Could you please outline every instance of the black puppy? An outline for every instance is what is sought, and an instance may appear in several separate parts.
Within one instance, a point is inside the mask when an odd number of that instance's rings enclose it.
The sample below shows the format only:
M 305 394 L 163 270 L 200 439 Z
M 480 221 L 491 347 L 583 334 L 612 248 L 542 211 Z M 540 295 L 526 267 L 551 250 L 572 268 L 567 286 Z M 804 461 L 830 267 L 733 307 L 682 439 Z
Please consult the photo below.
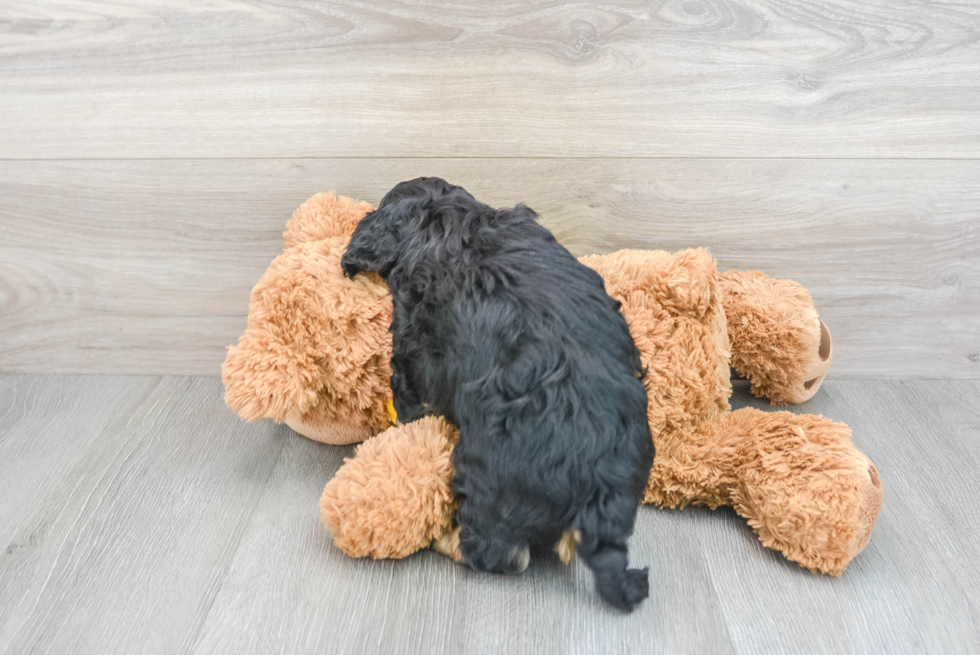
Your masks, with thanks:
M 387 281 L 393 297 L 392 387 L 398 419 L 407 423 L 428 414 L 441 415 L 461 429 L 454 453 L 455 477 L 453 490 L 459 501 L 460 551 L 466 564 L 481 571 L 520 572 L 528 565 L 529 545 L 555 545 L 568 530 L 580 541 L 577 550 L 594 572 L 600 596 L 618 608 L 629 610 L 648 596 L 647 569 L 627 569 L 627 543 L 654 457 L 639 355 L 616 302 L 606 294 L 601 276 L 580 263 L 535 221 L 536 213 L 524 206 L 499 211 L 475 200 L 469 193 L 438 178 L 422 178 L 398 184 L 356 228 L 341 263 L 346 276 L 363 270 L 379 272 Z

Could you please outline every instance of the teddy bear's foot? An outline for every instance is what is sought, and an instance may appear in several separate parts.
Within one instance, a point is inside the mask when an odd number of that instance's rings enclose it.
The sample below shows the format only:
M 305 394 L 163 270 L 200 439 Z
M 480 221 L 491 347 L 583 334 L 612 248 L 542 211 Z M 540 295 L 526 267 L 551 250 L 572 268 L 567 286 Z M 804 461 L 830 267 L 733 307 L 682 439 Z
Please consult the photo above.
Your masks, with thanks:
M 788 402 L 798 404 L 810 399 L 816 394 L 833 362 L 833 347 L 831 334 L 825 323 L 819 317 L 820 336 L 817 347 L 816 353 L 810 352 L 806 358 L 809 363 L 808 372 L 803 376 L 805 379 L 801 388 L 797 386 L 787 394 Z
M 830 331 L 818 315 L 809 292 L 796 282 L 769 278 L 758 272 L 730 271 L 719 275 L 719 288 L 725 309 L 732 352 L 732 366 L 738 374 L 750 380 L 752 393 L 760 397 L 768 397 L 773 404 L 804 403 L 816 394 L 833 362 L 833 345 Z
M 452 450 L 459 433 L 441 418 L 426 417 L 412 423 L 391 428 L 360 445 L 353 457 L 348 458 L 325 488 L 320 503 L 322 522 L 333 534 L 336 545 L 352 557 L 402 558 L 430 545 L 432 541 L 450 531 L 455 505 L 449 484 L 453 476 Z
M 815 339 L 809 336 L 805 339 L 798 362 L 804 374 L 795 376 L 780 386 L 771 379 L 766 382 L 772 391 L 764 395 L 769 398 L 773 404 L 800 404 L 812 398 L 819 390 L 833 362 L 833 349 L 831 333 L 824 322 L 818 316 L 819 338 Z M 779 403 L 775 398 L 781 398 Z
M 743 453 L 736 483 L 731 490 L 731 498 L 737 512 L 745 517 L 764 545 L 777 550 L 810 570 L 838 576 L 868 543 L 881 508 L 882 494 L 880 478 L 871 460 L 852 444 L 848 426 L 815 415 L 797 415 L 787 412 L 766 412 L 748 408 L 734 412 L 717 426 L 727 423 L 727 429 L 740 431 L 752 449 Z

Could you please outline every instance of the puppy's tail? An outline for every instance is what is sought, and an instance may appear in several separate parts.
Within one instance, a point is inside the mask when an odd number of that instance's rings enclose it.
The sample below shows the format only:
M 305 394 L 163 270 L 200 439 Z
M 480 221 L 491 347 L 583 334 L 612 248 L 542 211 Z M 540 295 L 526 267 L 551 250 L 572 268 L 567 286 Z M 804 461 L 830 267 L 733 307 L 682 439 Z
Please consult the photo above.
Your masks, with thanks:
M 581 517 L 579 531 L 581 535 L 577 551 L 592 570 L 595 578 L 597 591 L 604 600 L 615 607 L 626 612 L 630 612 L 649 595 L 648 569 L 628 569 L 628 552 L 625 540 L 632 523 L 631 519 L 626 530 L 589 530 L 590 524 L 601 528 L 603 521 L 594 516 Z M 589 510 L 585 512 L 595 514 Z

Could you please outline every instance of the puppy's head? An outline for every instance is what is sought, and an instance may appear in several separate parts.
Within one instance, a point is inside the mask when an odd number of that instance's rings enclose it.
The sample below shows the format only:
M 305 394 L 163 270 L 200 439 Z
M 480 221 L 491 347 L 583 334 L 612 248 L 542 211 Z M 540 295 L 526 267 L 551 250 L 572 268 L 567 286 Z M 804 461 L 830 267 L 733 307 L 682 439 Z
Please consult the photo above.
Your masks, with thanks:
M 376 271 L 386 278 L 402 256 L 406 248 L 412 247 L 429 222 L 429 218 L 443 200 L 453 196 L 464 196 L 475 203 L 474 199 L 463 189 L 436 177 L 422 177 L 400 183 L 387 193 L 381 201 L 377 210 L 361 219 L 340 262 L 345 275 L 352 277 L 362 271 Z
M 407 199 L 411 199 L 423 201 L 428 200 L 437 200 L 454 192 L 459 191 L 466 193 L 462 187 L 455 186 L 438 177 L 421 177 L 401 182 L 391 189 L 382 199 L 379 205 L 379 210 Z
M 384 196 L 377 210 L 367 215 L 357 226 L 341 262 L 345 275 L 352 277 L 362 271 L 376 271 L 386 278 L 401 261 L 433 248 L 450 260 L 456 257 L 469 245 L 474 234 L 501 229 L 512 230 L 522 224 L 534 224 L 537 214 L 522 204 L 512 209 L 496 210 L 478 201 L 466 190 L 435 177 L 423 177 L 400 183 Z

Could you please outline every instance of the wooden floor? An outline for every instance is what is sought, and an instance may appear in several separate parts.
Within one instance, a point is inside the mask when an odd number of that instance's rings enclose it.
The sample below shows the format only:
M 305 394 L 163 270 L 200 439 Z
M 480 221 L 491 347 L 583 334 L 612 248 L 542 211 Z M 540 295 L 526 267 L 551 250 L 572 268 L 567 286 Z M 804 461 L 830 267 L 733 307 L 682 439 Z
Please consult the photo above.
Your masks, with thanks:
M 476 574 L 428 551 L 397 562 L 351 560 L 334 547 L 318 521 L 318 496 L 351 448 L 320 445 L 270 423 L 244 424 L 223 406 L 221 381 L 213 377 L 1 376 L 0 383 L 0 652 L 105 653 L 604 653 L 963 653 L 980 651 L 980 584 L 977 527 L 980 523 L 980 383 L 973 381 L 829 381 L 812 402 L 797 408 L 842 419 L 852 425 L 857 445 L 875 461 L 883 481 L 886 502 L 871 542 L 840 579 L 811 574 L 761 546 L 744 522 L 730 511 L 642 509 L 631 547 L 633 562 L 650 567 L 651 596 L 633 615 L 623 616 L 602 605 L 581 562 L 566 568 L 550 555 L 535 560 L 523 577 Z M 758 404 L 739 386 L 733 405 Z

